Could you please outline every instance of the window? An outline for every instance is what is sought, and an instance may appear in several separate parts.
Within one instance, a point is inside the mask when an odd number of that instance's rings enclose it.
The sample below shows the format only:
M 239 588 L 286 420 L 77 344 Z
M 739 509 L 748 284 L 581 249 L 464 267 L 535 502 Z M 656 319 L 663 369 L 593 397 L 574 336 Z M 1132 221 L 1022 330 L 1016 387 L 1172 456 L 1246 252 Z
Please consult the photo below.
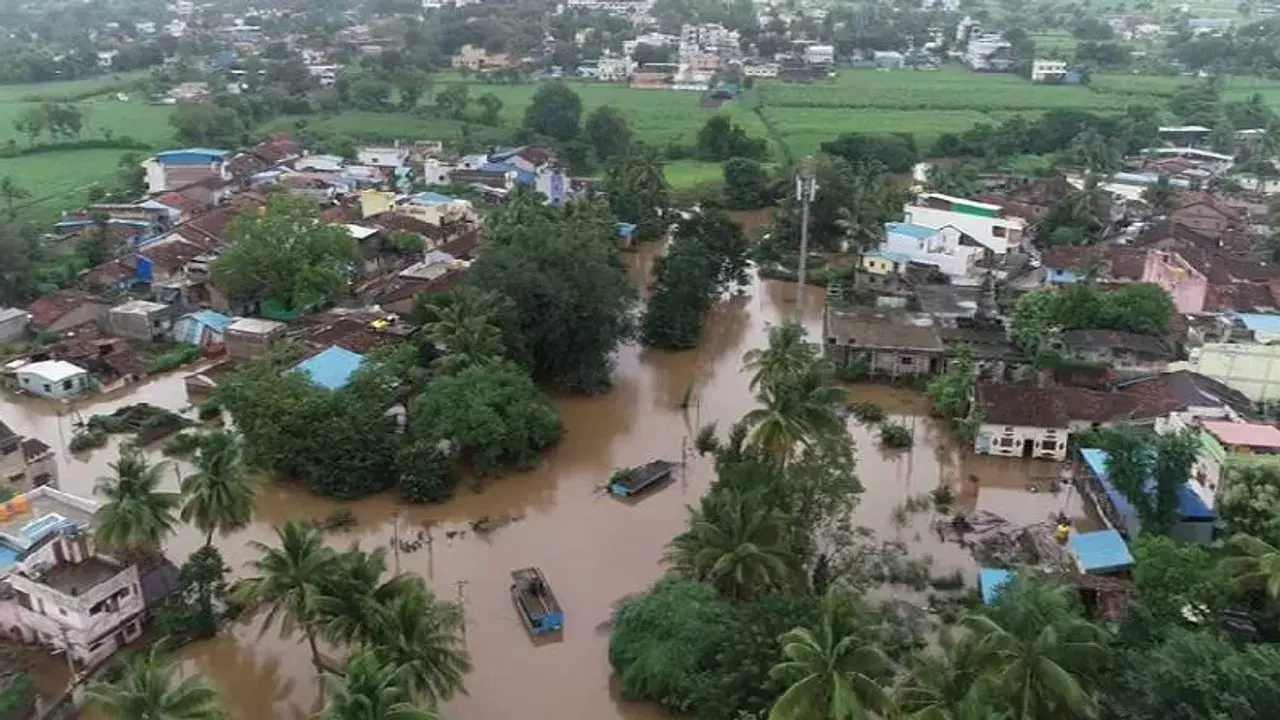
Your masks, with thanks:
M 992 233 L 994 237 L 1000 237 L 1002 238 L 1006 236 L 1006 229 L 1001 226 L 993 226 Z
M 1041 449 L 1045 451 L 1057 451 L 1057 442 L 1053 440 L 1045 440 L 1041 442 Z
M 1011 437 L 1003 437 L 999 439 L 998 444 L 1000 447 L 1007 448 L 1012 447 L 1014 443 L 1014 439 Z
M 43 388 L 44 392 L 48 393 L 52 392 L 52 388 L 50 384 L 49 383 L 45 383 L 44 385 L 43 383 Z
M 900 359 L 900 364 L 905 366 L 909 366 L 913 364 L 914 358 L 910 356 L 902 356 Z
M 73 389 L 73 380 L 65 380 L 62 384 L 62 389 L 68 391 Z

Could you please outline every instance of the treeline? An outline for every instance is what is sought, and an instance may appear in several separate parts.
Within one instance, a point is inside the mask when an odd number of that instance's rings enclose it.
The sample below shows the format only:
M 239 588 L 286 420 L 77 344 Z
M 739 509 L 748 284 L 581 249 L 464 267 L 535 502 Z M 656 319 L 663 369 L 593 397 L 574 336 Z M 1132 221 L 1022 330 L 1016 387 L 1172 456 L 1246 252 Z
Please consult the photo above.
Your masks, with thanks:
M 666 254 L 655 263 L 651 291 L 642 323 L 642 337 L 646 345 L 667 349 L 689 349 L 697 346 L 707 310 L 731 287 L 747 285 L 747 243 L 739 225 L 721 211 L 707 210 L 680 221 Z

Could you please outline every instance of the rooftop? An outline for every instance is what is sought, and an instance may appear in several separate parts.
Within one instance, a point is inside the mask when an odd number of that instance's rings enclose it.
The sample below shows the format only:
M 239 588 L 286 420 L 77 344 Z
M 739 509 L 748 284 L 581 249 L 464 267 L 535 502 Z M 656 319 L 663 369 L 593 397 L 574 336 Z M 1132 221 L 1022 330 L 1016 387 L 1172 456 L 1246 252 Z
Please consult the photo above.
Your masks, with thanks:
M 1130 351 L 1161 358 L 1173 358 L 1173 353 L 1163 340 L 1152 336 L 1113 330 L 1074 330 L 1062 333 L 1062 340 L 1068 348 L 1112 348 Z
M 1280 333 L 1280 314 L 1263 314 L 1241 313 L 1236 316 L 1245 327 L 1254 332 L 1273 333 Z
M 74 364 L 60 360 L 48 360 L 28 364 L 22 367 L 21 372 L 34 373 L 51 382 L 60 382 L 86 373 L 87 371 Z
M 1136 510 L 1125 496 L 1111 482 L 1107 468 L 1108 452 L 1094 448 L 1082 448 L 1079 453 L 1089 469 L 1100 482 L 1112 503 L 1121 514 L 1127 517 L 1137 518 Z M 1181 518 L 1185 520 L 1212 520 L 1217 516 L 1191 485 L 1190 480 L 1182 484 L 1178 490 L 1178 508 Z M 1145 487 L 1149 491 L 1154 488 L 1154 480 L 1149 478 Z
M 0 309 L 0 322 L 4 322 L 21 317 L 29 317 L 29 314 L 25 310 L 18 308 L 11 308 L 5 307 Z
M 1218 421 L 1202 421 L 1203 428 L 1224 444 L 1229 445 L 1280 449 L 1280 428 L 1271 425 L 1242 422 Z
M 224 331 L 234 322 L 232 318 L 212 310 L 202 310 L 191 314 L 184 317 L 220 332 Z
M 294 369 L 304 372 L 314 384 L 330 390 L 337 390 L 346 386 L 365 361 L 364 356 L 340 347 L 331 346 L 298 364 Z
M 170 306 L 165 304 L 144 300 L 134 299 L 111 308 L 113 313 L 148 314 L 164 311 Z
M 828 310 L 826 316 L 825 333 L 829 342 L 858 347 L 924 351 L 941 353 L 944 348 L 937 329 L 931 325 L 912 324 L 911 317 L 901 313 L 865 308 L 847 310 Z
M 410 196 L 409 201 L 419 204 L 432 205 L 459 202 L 456 198 L 429 191 L 424 191 Z
M 86 593 L 96 586 L 114 577 L 122 571 L 124 567 L 94 554 L 80 563 L 60 562 L 46 572 L 39 582 L 65 595 L 77 597 Z
M 229 332 L 257 335 L 267 335 L 284 329 L 287 325 L 277 321 L 258 318 L 239 318 L 232 321 L 226 328 Z
M 885 224 L 886 232 L 897 234 L 904 235 L 918 239 L 926 239 L 934 236 L 939 232 L 937 229 L 915 224 L 899 222 L 889 222 Z
M 1120 571 L 1133 566 L 1135 561 L 1121 535 L 1114 529 L 1082 533 L 1073 533 L 1069 540 L 1069 548 L 1080 570 L 1086 573 L 1106 573 Z
M 53 532 L 70 527 L 84 528 L 89 526 L 98 506 L 97 502 L 65 493 L 46 485 L 35 488 L 3 504 L 4 511 L 0 515 L 0 573 L 7 572 L 16 560 L 17 556 Z
M 1185 370 L 1180 370 L 1147 378 L 1135 380 L 1120 384 L 1118 388 L 1134 394 L 1141 394 L 1153 399 L 1173 405 L 1175 409 L 1185 409 L 1193 407 L 1228 407 L 1247 418 L 1254 415 L 1254 404 L 1243 394 L 1219 381 L 1201 374 Z

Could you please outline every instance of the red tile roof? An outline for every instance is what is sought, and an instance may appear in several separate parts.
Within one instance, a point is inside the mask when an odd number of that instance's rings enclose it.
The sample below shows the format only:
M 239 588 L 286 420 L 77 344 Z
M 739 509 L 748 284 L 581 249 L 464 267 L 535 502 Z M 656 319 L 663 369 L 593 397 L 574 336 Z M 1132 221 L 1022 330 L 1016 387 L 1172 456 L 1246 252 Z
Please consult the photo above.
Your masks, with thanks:
M 37 299 L 26 307 L 27 312 L 31 315 L 33 324 L 40 326 L 46 326 L 55 323 L 65 315 L 86 304 L 105 304 L 92 295 L 78 291 L 70 290 L 58 290 Z

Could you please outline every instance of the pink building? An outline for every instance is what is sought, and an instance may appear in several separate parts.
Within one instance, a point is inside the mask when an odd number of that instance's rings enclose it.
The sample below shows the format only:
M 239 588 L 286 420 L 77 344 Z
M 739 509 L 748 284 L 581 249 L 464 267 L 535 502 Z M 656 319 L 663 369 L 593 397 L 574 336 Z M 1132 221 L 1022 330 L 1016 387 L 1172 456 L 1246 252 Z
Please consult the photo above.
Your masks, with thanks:
M 1156 284 L 1170 294 L 1178 312 L 1184 314 L 1198 314 L 1204 311 L 1208 285 L 1208 281 L 1204 274 L 1197 270 L 1188 263 L 1176 252 L 1153 250 L 1146 254 L 1141 282 Z

